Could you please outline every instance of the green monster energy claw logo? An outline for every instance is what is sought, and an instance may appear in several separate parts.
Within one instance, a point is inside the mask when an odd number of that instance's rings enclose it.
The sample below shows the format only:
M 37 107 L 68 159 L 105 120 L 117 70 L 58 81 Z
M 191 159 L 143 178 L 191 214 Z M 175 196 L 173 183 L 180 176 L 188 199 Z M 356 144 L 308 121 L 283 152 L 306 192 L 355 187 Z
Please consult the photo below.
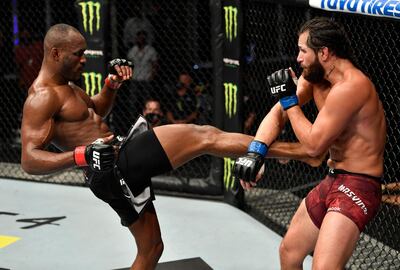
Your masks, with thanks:
M 225 111 L 226 115 L 230 118 L 237 114 L 237 98 L 238 88 L 236 84 L 230 83 L 224 83 L 225 101 Z
M 83 72 L 82 75 L 84 79 L 85 90 L 88 95 L 91 96 L 95 95 L 100 92 L 100 91 L 102 88 L 102 75 L 101 73 L 89 72 Z
M 92 34 L 93 36 L 94 25 L 94 21 L 96 18 L 96 31 L 100 31 L 100 25 L 101 17 L 100 13 L 101 7 L 101 3 L 93 1 L 88 1 L 86 2 L 82 2 L 78 3 L 81 7 L 83 26 L 85 32 L 89 32 L 91 36 Z
M 232 174 L 232 170 L 235 160 L 225 157 L 224 160 L 224 185 L 226 190 L 229 190 L 234 189 L 235 185 L 235 180 Z
M 237 7 L 233 6 L 226 6 L 224 7 L 225 19 L 225 34 L 227 39 L 228 39 L 231 43 L 233 39 L 237 37 L 237 26 L 238 28 L 237 19 L 238 11 Z

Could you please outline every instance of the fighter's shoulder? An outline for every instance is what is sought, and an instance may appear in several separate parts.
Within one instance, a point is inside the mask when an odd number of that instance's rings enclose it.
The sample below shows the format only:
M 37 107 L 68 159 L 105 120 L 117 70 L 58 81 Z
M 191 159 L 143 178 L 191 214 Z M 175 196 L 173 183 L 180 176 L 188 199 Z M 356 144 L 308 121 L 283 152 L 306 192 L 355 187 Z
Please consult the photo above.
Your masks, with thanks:
M 340 104 L 343 106 L 346 104 L 351 104 L 352 107 L 357 108 L 365 104 L 371 95 L 372 91 L 374 88 L 372 83 L 367 76 L 364 75 L 361 71 L 357 70 L 347 72 L 347 73 L 342 81 L 333 85 L 328 98 L 330 102 L 334 102 L 336 104 Z
M 33 84 L 29 90 L 25 105 L 26 106 L 37 108 L 43 108 L 43 106 L 56 107 L 60 104 L 61 96 L 62 91 L 69 86 L 59 85 L 56 86 L 47 84 L 42 84 Z
M 361 98 L 364 96 L 368 96 L 371 92 L 371 90 L 374 90 L 374 86 L 371 80 L 361 71 L 357 69 L 353 69 L 353 70 L 348 71 L 341 82 L 334 86 L 334 89 L 337 89 L 337 92 L 344 93 L 352 94 L 358 96 L 356 97 Z

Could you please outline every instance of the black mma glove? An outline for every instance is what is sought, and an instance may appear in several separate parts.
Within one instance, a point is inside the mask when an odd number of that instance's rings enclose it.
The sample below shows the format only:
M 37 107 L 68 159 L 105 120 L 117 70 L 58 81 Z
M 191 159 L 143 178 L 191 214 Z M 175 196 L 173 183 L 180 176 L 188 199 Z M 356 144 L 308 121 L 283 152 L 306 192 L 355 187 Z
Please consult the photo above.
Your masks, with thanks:
M 115 70 L 115 66 L 128 66 L 132 68 L 134 67 L 133 63 L 132 62 L 125 59 L 124 59 L 117 58 L 110 61 L 109 62 L 107 66 L 107 71 L 108 69 L 109 74 L 105 80 L 105 82 L 106 86 L 112 89 L 117 89 L 122 85 L 122 81 L 114 80 L 112 79 L 112 75 L 118 75 L 118 73 L 116 69 Z
M 296 92 L 297 87 L 291 76 L 289 69 L 282 69 L 275 72 L 269 76 L 267 78 L 269 86 L 270 94 L 275 97 L 279 98 L 280 103 L 284 110 L 286 110 L 298 104 L 298 98 Z
M 75 148 L 74 153 L 74 159 L 77 166 L 89 166 L 92 171 L 97 172 L 104 172 L 113 169 L 116 157 L 115 152 L 113 146 L 108 144 L 104 144 L 101 139 L 100 139 L 87 146 L 79 146 Z
M 259 141 L 253 140 L 250 144 L 248 148 L 248 152 L 246 156 L 240 157 L 236 159 L 234 166 L 234 174 L 237 179 L 241 179 L 247 182 L 254 182 L 257 174 L 263 165 L 265 157 L 268 151 L 268 146 L 264 143 Z
M 118 74 L 115 68 L 116 65 L 121 66 L 128 66 L 132 68 L 134 67 L 133 63 L 132 62 L 125 59 L 116 58 L 108 62 L 108 66 L 107 67 L 109 74 L 118 75 Z

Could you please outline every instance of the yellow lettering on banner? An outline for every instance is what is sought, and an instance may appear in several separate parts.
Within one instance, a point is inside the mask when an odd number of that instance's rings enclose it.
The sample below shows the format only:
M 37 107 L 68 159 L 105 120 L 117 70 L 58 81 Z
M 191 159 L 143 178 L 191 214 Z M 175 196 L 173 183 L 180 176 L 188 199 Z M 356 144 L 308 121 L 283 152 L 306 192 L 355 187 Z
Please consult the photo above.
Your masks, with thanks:
M 11 236 L 0 235 L 0 248 L 3 248 L 19 240 L 21 239 L 19 237 L 15 237 Z

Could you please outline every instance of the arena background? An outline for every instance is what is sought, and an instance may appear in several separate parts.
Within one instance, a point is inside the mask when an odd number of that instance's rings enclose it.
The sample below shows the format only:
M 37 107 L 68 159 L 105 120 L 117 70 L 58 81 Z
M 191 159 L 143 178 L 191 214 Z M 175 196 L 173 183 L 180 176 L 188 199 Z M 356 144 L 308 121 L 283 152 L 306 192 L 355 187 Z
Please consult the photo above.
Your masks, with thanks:
M 80 171 L 72 169 L 45 176 L 26 175 L 20 168 L 20 126 L 22 106 L 29 86 L 37 74 L 42 58 L 42 40 L 47 29 L 55 23 L 68 23 L 80 29 L 88 40 L 88 64 L 80 84 L 89 94 L 95 94 L 105 75 L 106 61 L 116 57 L 126 57 L 138 28 L 147 31 L 147 37 L 158 54 L 158 70 L 154 79 L 143 88 L 133 82 L 120 88 L 115 108 L 107 120 L 112 129 L 119 134 L 124 134 L 141 110 L 142 102 L 149 96 L 159 98 L 165 110 L 174 106 L 172 99 L 180 72 L 188 72 L 192 77 L 198 113 L 196 123 L 214 125 L 228 131 L 239 131 L 254 134 L 259 123 L 274 103 L 265 93 L 266 76 L 279 68 L 291 66 L 300 74 L 296 61 L 297 49 L 297 31 L 302 22 L 316 16 L 330 17 L 344 24 L 348 32 L 360 66 L 376 85 L 386 113 L 388 128 L 383 189 L 383 200 L 379 214 L 366 228 L 348 265 L 347 269 L 400 269 L 400 245 L 398 179 L 399 163 L 399 118 L 400 23 L 398 13 L 387 16 L 375 7 L 375 16 L 328 11 L 310 7 L 306 1 L 243 1 L 191 0 L 164 1 L 160 0 L 142 1 L 125 0 L 113 1 L 10 1 L 2 1 L 3 7 L 0 12 L 1 86 L 0 129 L 0 177 L 74 185 L 85 185 Z M 326 167 L 314 168 L 299 162 L 291 161 L 285 165 L 272 160 L 266 162 L 266 175 L 261 183 L 250 192 L 243 192 L 232 178 L 231 171 L 232 160 L 228 158 L 221 159 L 204 156 L 196 159 L 174 172 L 153 179 L 157 192 L 224 200 L 241 208 L 283 236 L 295 210 L 308 191 L 316 185 L 326 172 Z M 280 136 L 281 140 L 294 141 L 295 137 L 288 124 Z M 303 108 L 311 121 L 317 113 L 313 104 Z M 254 123 L 244 130 L 244 122 L 252 119 Z M 393 5 L 399 6 L 398 1 L 391 1 Z M 371 1 L 382 2 L 381 8 L 387 1 Z

